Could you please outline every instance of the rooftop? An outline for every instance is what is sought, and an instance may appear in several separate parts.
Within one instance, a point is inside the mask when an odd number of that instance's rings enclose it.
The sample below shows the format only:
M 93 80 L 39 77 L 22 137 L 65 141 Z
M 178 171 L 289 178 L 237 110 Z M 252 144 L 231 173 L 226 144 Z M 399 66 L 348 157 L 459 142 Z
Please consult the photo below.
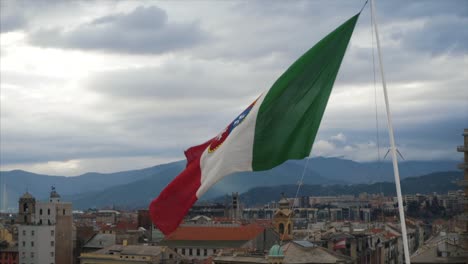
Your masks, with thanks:
M 253 239 L 261 233 L 262 233 L 265 228 L 257 224 L 248 224 L 250 225 L 232 226 L 180 226 L 171 234 L 165 238 L 165 240 L 172 241 L 176 240 L 193 241 L 247 241 Z
M 95 252 L 92 253 L 97 254 L 102 254 L 111 255 L 117 253 L 123 255 L 136 255 L 153 256 L 157 256 L 163 252 L 165 248 L 165 247 L 158 246 L 136 245 L 129 245 L 125 246 L 121 245 L 113 245 L 99 250 Z

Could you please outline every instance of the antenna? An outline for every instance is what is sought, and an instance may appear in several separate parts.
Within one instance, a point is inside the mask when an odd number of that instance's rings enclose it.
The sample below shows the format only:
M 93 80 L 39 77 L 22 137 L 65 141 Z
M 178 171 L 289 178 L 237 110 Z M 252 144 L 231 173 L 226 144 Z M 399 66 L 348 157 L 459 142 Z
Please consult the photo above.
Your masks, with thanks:
M 397 195 L 400 220 L 403 242 L 405 261 L 406 264 L 410 264 L 409 248 L 408 243 L 406 225 L 404 213 L 403 203 L 401 191 L 399 171 L 398 167 L 397 152 L 394 136 L 393 126 L 388 97 L 385 77 L 384 73 L 382 56 L 380 47 L 380 43 L 377 24 L 374 0 L 371 0 L 371 13 L 374 22 L 373 26 L 374 26 L 378 53 L 380 70 L 384 94 L 387 116 L 390 141 L 394 173 Z

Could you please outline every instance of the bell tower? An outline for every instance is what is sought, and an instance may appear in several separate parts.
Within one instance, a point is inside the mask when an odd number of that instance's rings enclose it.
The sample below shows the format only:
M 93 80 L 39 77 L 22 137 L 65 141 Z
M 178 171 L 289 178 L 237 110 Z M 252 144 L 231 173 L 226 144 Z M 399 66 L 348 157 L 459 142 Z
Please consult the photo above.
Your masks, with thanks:
M 292 231 L 292 222 L 291 220 L 293 216 L 293 212 L 290 208 L 289 202 L 287 198 L 285 197 L 283 192 L 281 200 L 279 202 L 279 207 L 277 211 L 275 213 L 273 219 L 273 224 L 276 231 L 280 236 L 280 237 L 285 239 L 286 240 L 290 239 L 292 236 L 291 237 Z
M 28 192 L 27 192 L 21 196 L 19 200 L 19 206 L 17 223 L 24 225 L 32 224 L 34 223 L 35 207 L 36 201 L 34 197 Z

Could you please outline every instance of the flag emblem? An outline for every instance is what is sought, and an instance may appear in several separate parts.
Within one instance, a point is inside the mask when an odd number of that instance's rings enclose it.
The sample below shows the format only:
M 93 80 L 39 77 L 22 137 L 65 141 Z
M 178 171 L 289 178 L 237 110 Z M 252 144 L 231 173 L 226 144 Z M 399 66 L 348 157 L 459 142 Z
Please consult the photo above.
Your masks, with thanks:
M 227 138 L 232 131 L 245 119 L 255 104 L 257 100 L 256 100 L 250 105 L 238 116 L 216 137 L 213 140 L 208 148 L 208 153 L 211 153 L 217 150 Z

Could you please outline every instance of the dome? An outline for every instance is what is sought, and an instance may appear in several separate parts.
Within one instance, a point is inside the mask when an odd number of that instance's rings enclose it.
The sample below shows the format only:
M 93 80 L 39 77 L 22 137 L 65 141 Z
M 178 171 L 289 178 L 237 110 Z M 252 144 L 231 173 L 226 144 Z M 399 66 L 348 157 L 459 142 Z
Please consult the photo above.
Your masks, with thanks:
M 23 194 L 20 198 L 21 199 L 36 199 L 28 192 L 27 192 Z
M 50 198 L 60 198 L 60 196 L 56 191 L 56 189 L 53 185 L 51 188 Z
M 278 244 L 274 244 L 276 245 L 273 245 L 269 251 L 269 256 L 272 257 L 283 257 L 284 255 L 282 248 Z
M 60 196 L 55 190 L 50 193 L 50 198 L 60 198 Z

